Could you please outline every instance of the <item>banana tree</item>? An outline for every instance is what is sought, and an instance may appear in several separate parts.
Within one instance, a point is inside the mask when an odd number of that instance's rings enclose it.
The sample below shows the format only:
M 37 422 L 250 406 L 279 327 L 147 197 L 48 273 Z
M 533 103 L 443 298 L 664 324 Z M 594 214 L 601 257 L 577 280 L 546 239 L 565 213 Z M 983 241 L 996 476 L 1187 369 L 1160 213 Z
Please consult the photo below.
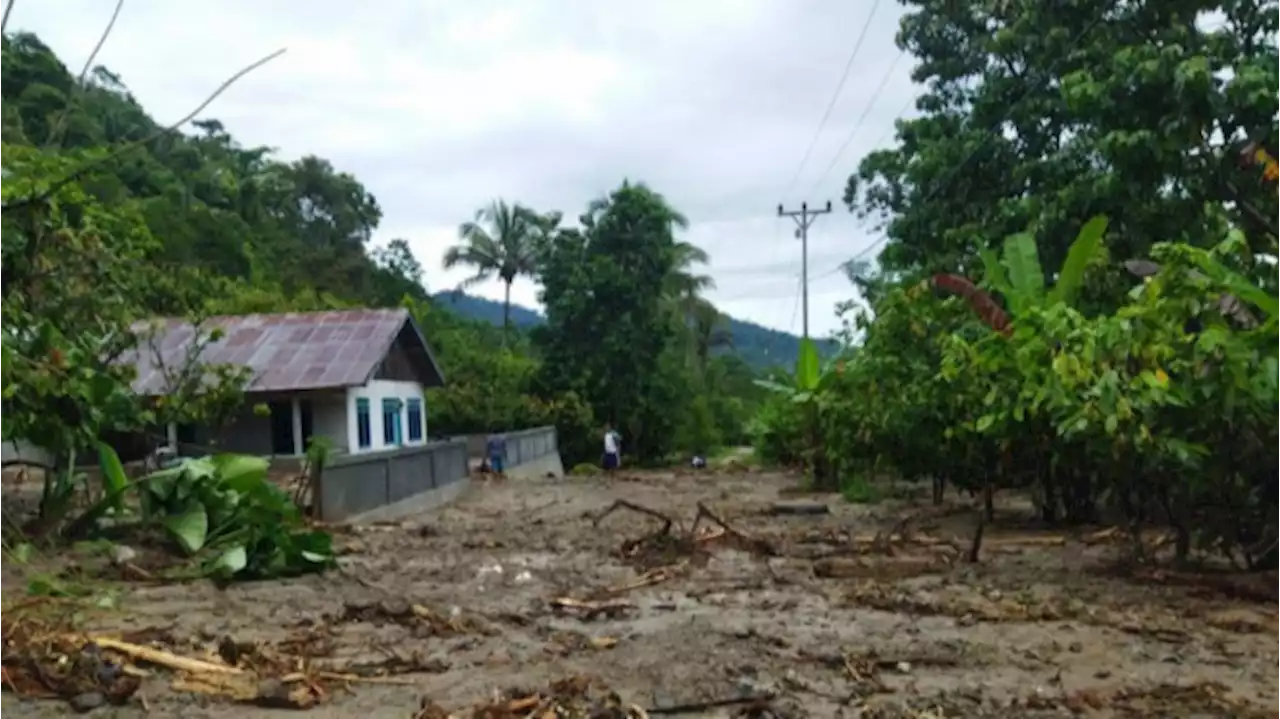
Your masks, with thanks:
M 1035 308 L 1043 309 L 1058 304 L 1073 304 L 1082 286 L 1086 269 L 1099 250 L 1109 221 L 1104 216 L 1095 216 L 1084 225 L 1070 247 L 1062 268 L 1052 289 L 1046 288 L 1044 274 L 1034 237 L 1028 233 L 1013 234 L 1005 239 L 1002 258 L 988 247 L 979 252 L 984 270 L 984 283 L 1004 297 L 1007 307 L 1003 307 L 990 293 L 963 276 L 952 274 L 937 274 L 932 279 L 935 288 L 961 296 L 988 326 L 1006 336 L 1012 333 L 1012 321 Z
M 821 362 L 816 343 L 808 337 L 801 339 L 795 368 L 790 384 L 761 378 L 755 381 L 757 385 L 789 397 L 791 401 L 802 406 L 810 442 L 810 466 L 816 490 L 839 490 L 837 479 L 830 475 L 824 457 L 820 432 L 819 415 L 821 411 L 821 394 L 839 372 L 839 362 L 830 363 L 824 368 Z

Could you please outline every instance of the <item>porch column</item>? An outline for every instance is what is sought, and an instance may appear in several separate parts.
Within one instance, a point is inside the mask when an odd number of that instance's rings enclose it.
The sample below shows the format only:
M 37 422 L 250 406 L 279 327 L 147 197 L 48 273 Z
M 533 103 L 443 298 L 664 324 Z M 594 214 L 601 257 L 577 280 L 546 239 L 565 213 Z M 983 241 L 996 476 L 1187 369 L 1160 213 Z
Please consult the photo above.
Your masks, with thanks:
M 178 425 L 174 422 L 169 422 L 166 426 L 166 437 L 169 448 L 177 455 L 178 451 Z
M 291 399 L 292 434 L 295 456 L 304 456 L 306 448 L 303 445 L 303 437 L 302 416 L 300 400 L 297 396 Z

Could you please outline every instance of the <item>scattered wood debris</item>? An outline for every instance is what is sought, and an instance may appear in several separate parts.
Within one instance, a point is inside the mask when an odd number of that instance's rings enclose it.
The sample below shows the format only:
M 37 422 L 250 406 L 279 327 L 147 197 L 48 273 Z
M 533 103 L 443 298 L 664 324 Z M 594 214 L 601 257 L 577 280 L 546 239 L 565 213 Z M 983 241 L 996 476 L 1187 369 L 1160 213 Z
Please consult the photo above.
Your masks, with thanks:
M 574 676 L 553 682 L 541 690 L 511 689 L 459 713 L 450 713 L 428 698 L 424 698 L 412 719 L 452 719 L 456 717 L 469 717 L 473 719 L 510 719 L 530 717 L 538 719 L 553 719 L 557 717 L 590 717 L 594 719 L 648 719 L 649 712 L 637 705 L 624 703 L 617 694 L 609 690 L 596 679 L 584 676 Z
M 687 532 L 677 520 L 657 510 L 625 500 L 617 500 L 591 519 L 595 527 L 608 516 L 623 509 L 648 516 L 662 522 L 662 526 L 656 531 L 639 538 L 624 541 L 619 550 L 620 556 L 637 562 L 644 566 L 657 566 L 673 564 L 678 558 L 705 554 L 707 545 L 714 541 L 727 541 L 740 549 L 764 556 L 776 556 L 778 552 L 771 542 L 751 535 L 738 529 L 726 521 L 702 502 L 696 503 L 697 512 Z M 715 529 L 706 529 L 704 521 L 715 525 Z
M 589 621 L 603 615 L 609 618 L 614 618 L 628 611 L 637 608 L 630 602 L 619 599 L 607 600 L 580 600 L 567 597 L 551 599 L 550 604 L 555 611 L 575 614 L 585 620 Z
M 346 603 L 342 616 L 335 618 L 339 622 L 367 622 L 377 625 L 396 624 L 413 629 L 416 636 L 450 636 L 468 634 L 493 634 L 493 629 L 480 618 L 452 610 L 447 615 L 420 604 L 411 603 L 402 599 L 394 598 L 375 601 Z
M 286 641 L 273 646 L 263 643 L 240 643 L 226 637 L 203 658 L 183 655 L 152 643 L 173 640 L 166 631 L 134 630 L 127 637 L 87 635 L 74 629 L 73 617 L 83 607 L 69 600 L 41 597 L 39 602 L 27 600 L 3 610 L 3 688 L 21 697 L 65 699 L 75 711 L 89 711 L 106 704 L 122 705 L 134 698 L 143 679 L 156 668 L 173 674 L 172 689 L 265 707 L 304 709 L 319 705 L 335 692 L 357 683 L 415 683 L 402 677 L 388 676 L 394 672 L 445 671 L 419 658 L 390 657 L 384 662 L 336 667 L 315 661 L 315 655 L 287 653 L 320 647 L 311 638 L 294 631 Z M 443 620 L 418 610 L 416 616 L 438 626 Z M 325 634 L 317 626 L 309 628 L 316 637 Z

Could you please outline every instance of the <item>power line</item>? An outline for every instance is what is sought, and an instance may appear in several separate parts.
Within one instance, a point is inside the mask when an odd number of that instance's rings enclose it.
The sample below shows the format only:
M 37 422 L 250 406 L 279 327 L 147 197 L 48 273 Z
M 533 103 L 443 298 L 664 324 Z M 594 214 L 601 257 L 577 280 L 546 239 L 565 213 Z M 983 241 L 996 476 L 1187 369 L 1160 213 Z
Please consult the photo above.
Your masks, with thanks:
M 984 146 L 987 135 L 983 137 L 975 148 L 965 156 L 964 160 L 956 167 L 948 181 L 935 183 L 933 187 L 919 202 L 923 204 L 931 200 L 945 185 L 949 186 L 951 180 L 960 173 L 969 162 L 973 160 Z M 875 249 L 886 242 L 889 238 L 887 233 L 851 257 L 843 261 L 834 268 L 814 278 L 820 279 L 842 271 L 847 264 L 863 258 Z M 1070 46 L 1078 46 L 1083 38 L 1101 23 L 1104 18 L 1100 16 L 1095 18 L 1071 41 Z M 1046 75 L 1051 74 L 1065 58 L 1067 53 L 1060 54 L 1046 71 Z M 1033 89 L 1029 88 L 1016 100 L 1009 103 L 1007 107 L 1012 107 L 1031 93 Z
M 827 166 L 814 183 L 812 192 L 815 191 L 828 174 L 835 168 L 845 151 L 860 132 L 866 119 L 874 108 L 877 101 L 889 82 L 898 63 L 906 53 L 901 49 L 882 77 L 879 83 L 858 119 L 853 129 L 836 152 Z
M 850 73 L 856 58 L 864 42 L 880 0 L 873 0 L 872 5 L 851 53 L 847 60 L 841 76 L 817 128 L 814 133 L 789 185 L 782 197 L 786 197 L 793 191 L 808 161 L 811 157 L 816 144 L 832 113 Z

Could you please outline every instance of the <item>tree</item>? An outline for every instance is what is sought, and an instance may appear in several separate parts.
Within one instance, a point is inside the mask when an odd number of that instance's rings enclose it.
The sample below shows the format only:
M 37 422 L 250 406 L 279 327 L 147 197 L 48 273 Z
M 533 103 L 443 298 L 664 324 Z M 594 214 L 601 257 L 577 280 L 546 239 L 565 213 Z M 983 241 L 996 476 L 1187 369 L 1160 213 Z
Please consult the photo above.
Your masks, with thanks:
M 386 247 L 375 249 L 371 255 L 381 277 L 378 287 L 384 304 L 394 304 L 407 296 L 418 301 L 427 299 L 427 292 L 423 282 L 423 269 L 412 252 L 406 240 L 398 238 L 390 241 Z
M 641 184 L 624 183 L 619 189 L 591 203 L 581 219 L 582 230 L 561 231 L 544 249 L 539 275 L 543 285 L 541 296 L 548 322 L 536 336 L 544 356 L 538 384 L 544 392 L 577 391 L 591 406 L 596 419 L 613 422 L 627 438 L 627 449 L 643 459 L 661 457 L 670 449 L 675 426 L 671 406 L 679 396 L 669 360 L 676 330 L 663 306 L 663 295 L 676 259 L 674 231 L 683 219 L 661 195 Z
M 673 266 L 666 283 L 667 287 L 666 292 L 686 314 L 691 313 L 702 293 L 715 288 L 714 279 L 707 275 L 699 273 L 694 267 L 709 263 L 709 257 L 703 249 L 686 241 L 677 241 L 673 250 Z M 676 226 L 683 229 L 686 225 L 683 217 Z
M 1201 4 L 1137 4 L 1095 0 L 1081 4 L 992 3 L 964 7 L 939 0 L 909 0 L 897 41 L 919 59 L 913 79 L 929 88 L 917 101 L 920 118 L 898 123 L 898 146 L 868 155 L 849 182 L 844 198 L 850 209 L 881 220 L 888 239 L 880 259 L 884 269 L 921 276 L 936 272 L 964 273 L 978 267 L 978 252 L 1010 234 L 1031 230 L 1047 267 L 1060 267 L 1081 218 L 1105 214 L 1119 233 L 1109 249 L 1115 261 L 1144 256 L 1154 243 L 1177 239 L 1209 245 L 1232 223 L 1244 228 L 1255 253 L 1275 246 L 1274 214 L 1260 211 L 1274 201 L 1272 191 L 1235 162 L 1240 147 L 1248 138 L 1275 140 L 1277 96 L 1276 3 L 1272 0 Z M 1205 18 L 1219 12 L 1226 22 Z
M 535 240 L 539 231 L 538 221 L 532 211 L 519 205 L 511 205 L 500 199 L 477 212 L 473 221 L 463 223 L 458 230 L 460 243 L 448 249 L 444 257 L 444 268 L 449 269 L 462 266 L 470 267 L 475 273 L 462 282 L 459 289 L 487 281 L 496 276 L 504 283 L 504 328 L 510 330 L 510 293 L 512 284 L 518 276 L 532 276 L 536 271 L 537 254 Z

